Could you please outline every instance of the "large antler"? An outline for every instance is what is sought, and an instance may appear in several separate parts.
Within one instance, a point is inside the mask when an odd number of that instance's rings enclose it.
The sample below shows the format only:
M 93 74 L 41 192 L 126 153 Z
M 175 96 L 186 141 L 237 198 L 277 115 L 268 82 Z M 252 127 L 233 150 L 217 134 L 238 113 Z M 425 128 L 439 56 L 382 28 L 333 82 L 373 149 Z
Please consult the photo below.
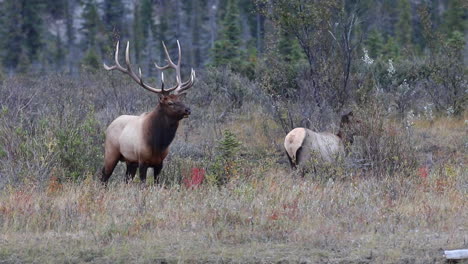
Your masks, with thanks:
M 160 70 L 164 70 L 170 68 L 174 69 L 176 72 L 176 80 L 177 84 L 169 89 L 167 91 L 171 91 L 175 90 L 175 94 L 179 94 L 188 89 L 193 85 L 195 77 L 195 72 L 192 67 L 190 77 L 190 79 L 185 82 L 181 82 L 181 74 L 180 70 L 181 62 L 181 49 L 179 41 L 177 39 L 178 51 L 178 60 L 177 64 L 174 63 L 170 57 L 169 53 L 164 42 L 162 42 L 166 56 L 166 60 L 168 64 L 164 66 L 159 66 L 155 63 L 156 68 Z
M 114 70 L 118 70 L 126 74 L 127 74 L 136 82 L 141 86 L 146 89 L 152 92 L 157 93 L 168 93 L 172 91 L 173 90 L 164 90 L 164 79 L 162 75 L 162 85 L 161 89 L 159 89 L 152 87 L 145 83 L 144 82 L 142 78 L 141 68 L 139 68 L 139 76 L 136 75 L 131 68 L 129 50 L 129 42 L 127 42 L 125 54 L 125 58 L 126 68 L 125 68 L 120 65 L 118 57 L 119 57 L 119 41 L 118 41 L 116 46 L 115 55 L 115 61 L 116 65 L 112 66 L 109 66 L 104 63 L 104 68 L 109 71 Z

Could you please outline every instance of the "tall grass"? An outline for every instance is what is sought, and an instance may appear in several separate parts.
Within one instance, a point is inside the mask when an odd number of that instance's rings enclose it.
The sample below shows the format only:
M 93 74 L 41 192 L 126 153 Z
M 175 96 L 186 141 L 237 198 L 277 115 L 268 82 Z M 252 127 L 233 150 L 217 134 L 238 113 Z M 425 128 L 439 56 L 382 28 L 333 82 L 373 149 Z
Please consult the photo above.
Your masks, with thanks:
M 450 172 L 449 168 L 426 178 L 388 177 L 384 179 L 368 178 L 354 178 L 347 181 L 324 185 L 309 180 L 286 177 L 284 170 L 270 171 L 266 177 L 233 182 L 222 188 L 211 185 L 204 185 L 194 189 L 176 185 L 166 188 L 154 186 L 143 188 L 138 184 L 114 183 L 106 189 L 89 178 L 80 184 L 50 182 L 47 190 L 41 190 L 35 186 L 8 189 L 0 194 L 0 213 L 1 244 L 0 259 L 43 262 L 92 261 L 135 261 L 142 262 L 160 259 L 168 261 L 218 261 L 222 260 L 276 262 L 282 259 L 315 262 L 361 261 L 367 259 L 377 263 L 393 263 L 405 260 L 411 262 L 416 258 L 422 262 L 442 259 L 438 248 L 455 248 L 465 246 L 468 213 L 466 201 L 466 189 L 456 187 L 467 181 L 460 167 Z

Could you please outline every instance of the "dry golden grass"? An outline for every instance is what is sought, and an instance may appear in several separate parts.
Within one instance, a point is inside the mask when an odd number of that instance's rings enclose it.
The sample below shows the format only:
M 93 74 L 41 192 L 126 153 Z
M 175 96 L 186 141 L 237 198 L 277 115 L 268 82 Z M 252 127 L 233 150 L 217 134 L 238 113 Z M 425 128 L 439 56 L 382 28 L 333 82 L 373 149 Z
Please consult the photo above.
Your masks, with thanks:
M 430 174 L 427 178 L 401 178 L 397 176 L 381 180 L 357 178 L 323 185 L 308 179 L 297 179 L 280 170 L 271 170 L 264 178 L 233 182 L 222 188 L 206 185 L 190 190 L 180 186 L 167 187 L 115 184 L 105 189 L 92 179 L 87 179 L 83 184 L 59 183 L 53 180 L 45 191 L 33 186 L 7 189 L 0 194 L 0 258 L 4 263 L 27 262 L 43 263 L 50 262 L 142 262 L 163 261 L 215 262 L 219 261 L 252 262 L 304 261 L 312 263 L 370 262 L 375 263 L 422 263 L 442 261 L 441 249 L 466 247 L 468 229 L 467 176 L 462 167 Z
M 468 157 L 467 153 L 468 149 L 468 124 L 466 120 L 468 120 L 468 114 L 465 113 L 465 117 L 456 119 L 454 118 L 443 117 L 432 121 L 422 120 L 416 121 L 414 127 L 417 137 L 420 153 L 432 153 L 434 163 L 457 163 L 461 165 L 468 163 Z

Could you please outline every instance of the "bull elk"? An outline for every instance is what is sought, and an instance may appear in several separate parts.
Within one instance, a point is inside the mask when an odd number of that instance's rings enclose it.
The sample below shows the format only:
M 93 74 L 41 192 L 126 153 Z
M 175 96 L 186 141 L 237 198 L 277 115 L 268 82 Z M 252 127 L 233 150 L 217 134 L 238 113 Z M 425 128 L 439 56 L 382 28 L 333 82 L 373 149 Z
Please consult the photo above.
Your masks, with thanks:
M 167 65 L 163 66 L 158 66 L 155 62 L 155 67 L 162 71 L 169 69 L 175 69 L 176 83 L 172 88 L 164 89 L 164 72 L 161 73 L 161 89 L 152 87 L 143 81 L 140 68 L 138 76 L 133 70 L 130 63 L 129 46 L 129 42 L 127 42 L 125 54 L 125 60 L 126 68 L 122 67 L 119 62 L 119 42 L 117 42 L 115 53 L 115 66 L 109 66 L 104 63 L 104 68 L 109 71 L 116 70 L 128 75 L 143 88 L 159 95 L 159 101 L 155 108 L 151 111 L 138 116 L 130 115 L 123 115 L 118 117 L 110 124 L 106 130 L 104 166 L 102 170 L 102 176 L 101 181 L 106 183 L 112 174 L 115 167 L 119 161 L 126 162 L 126 173 L 125 180 L 126 182 L 135 175 L 138 168 L 141 180 L 145 182 L 148 168 L 154 168 L 155 182 L 159 183 L 159 174 L 163 166 L 163 162 L 168 154 L 168 148 L 174 138 L 181 119 L 186 118 L 190 115 L 191 111 L 182 101 L 186 90 L 194 85 L 195 74 L 192 68 L 189 80 L 181 82 L 181 50 L 179 42 L 177 40 L 178 50 L 178 59 L 177 64 L 173 62 L 163 41 L 163 45 L 166 57 Z
M 291 167 L 295 169 L 300 165 L 304 165 L 305 162 L 309 161 L 314 154 L 318 157 L 321 162 L 327 162 L 331 163 L 344 154 L 346 144 L 352 144 L 355 133 L 355 124 L 360 123 L 359 121 L 354 119 L 352 111 L 341 117 L 340 127 L 339 131 L 336 135 L 328 132 L 317 132 L 304 128 L 296 128 L 289 132 L 285 138 L 284 145 Z

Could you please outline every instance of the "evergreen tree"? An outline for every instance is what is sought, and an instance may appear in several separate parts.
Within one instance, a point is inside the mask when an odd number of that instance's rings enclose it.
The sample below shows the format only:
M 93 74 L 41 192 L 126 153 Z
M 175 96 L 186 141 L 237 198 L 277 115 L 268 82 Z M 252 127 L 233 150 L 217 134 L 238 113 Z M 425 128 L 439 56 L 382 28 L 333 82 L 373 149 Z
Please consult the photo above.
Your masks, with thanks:
M 445 19 L 445 25 L 444 23 L 445 30 L 448 34 L 454 31 L 465 32 L 467 25 L 468 12 L 466 7 L 463 8 L 462 0 L 448 0 L 448 6 L 447 10 L 444 15 Z
M 19 62 L 22 51 L 22 47 L 24 43 L 24 36 L 22 33 L 22 18 L 21 13 L 17 11 L 22 9 L 22 2 L 15 0 L 5 0 L 2 4 L 2 26 L 1 28 L 3 37 L 0 39 L 2 48 L 1 50 L 4 52 L 3 57 L 3 63 L 5 67 L 11 69 L 15 69 Z
M 101 66 L 101 62 L 99 59 L 99 58 L 93 49 L 89 49 L 86 53 L 82 61 L 81 68 L 82 66 L 82 69 L 93 72 L 97 71 Z
M 209 170 L 210 174 L 207 178 L 208 181 L 214 184 L 222 185 L 227 183 L 231 178 L 235 176 L 239 168 L 240 162 L 238 154 L 242 144 L 230 130 L 225 130 L 223 133 L 223 137 L 218 141 L 217 150 L 218 154 L 215 160 L 211 165 Z
M 136 64 L 140 62 L 140 55 L 142 51 L 144 44 L 143 34 L 142 21 L 140 17 L 140 12 L 141 12 L 139 3 L 137 1 L 135 4 L 133 18 L 133 25 L 132 23 L 133 31 L 133 47 Z
M 187 22 L 189 26 L 191 42 L 190 45 L 190 58 L 189 65 L 192 65 L 196 67 L 200 65 L 202 60 L 201 55 L 201 50 L 202 32 L 202 21 L 204 16 L 200 14 L 203 13 L 203 1 L 197 0 L 192 1 L 188 1 L 186 5 L 186 9 L 187 9 L 186 13 L 190 14 Z M 193 11 L 193 13 L 190 12 Z
M 297 64 L 303 57 L 303 53 L 299 44 L 296 38 L 289 32 L 280 29 L 280 36 L 278 42 L 278 51 L 282 59 L 287 63 Z
M 213 51 L 213 62 L 214 66 L 220 66 L 233 65 L 235 70 L 241 61 L 241 27 L 239 17 L 239 8 L 236 0 L 228 0 L 227 5 L 226 12 L 224 17 L 222 21 L 222 28 L 219 39 L 215 42 L 215 45 Z
M 27 73 L 30 71 L 31 61 L 24 48 L 20 48 L 20 56 L 19 54 L 17 69 L 16 69 L 18 73 Z
M 396 36 L 400 45 L 404 47 L 410 47 L 412 43 L 412 37 L 413 33 L 411 19 L 411 8 L 409 0 L 398 0 L 398 18 L 397 27 L 395 31 L 396 32 Z
M 383 48 L 383 57 L 386 59 L 397 59 L 399 56 L 400 52 L 399 47 L 394 38 L 390 36 L 389 36 L 386 43 Z
M 57 71 L 60 71 L 63 65 L 65 58 L 66 51 L 63 44 L 62 38 L 60 32 L 57 32 L 57 34 L 55 37 L 54 45 L 53 49 L 53 56 L 54 60 L 53 62 L 55 65 Z
M 112 42 L 127 36 L 127 29 L 123 26 L 126 25 L 125 21 L 126 15 L 125 11 L 125 7 L 122 0 L 103 0 L 103 13 L 104 11 L 103 19 L 104 23 L 107 27 L 106 29 L 111 38 Z
M 51 15 L 52 18 L 56 19 L 60 19 L 64 18 L 66 12 L 65 11 L 68 5 L 68 0 L 41 0 L 44 4 L 45 8 L 44 8 L 47 13 Z
M 43 46 L 43 19 L 42 19 L 44 4 L 43 6 L 42 0 L 22 0 L 22 7 L 21 11 L 23 24 L 22 27 L 22 32 L 24 36 L 24 42 L 26 50 L 28 56 L 30 61 L 33 61 L 37 59 L 40 51 Z
M 92 48 L 97 48 L 97 36 L 101 29 L 101 23 L 98 11 L 95 0 L 87 0 L 84 4 L 84 6 L 82 15 L 83 23 L 80 30 L 83 35 L 83 40 L 82 44 L 84 50 L 88 50 Z
M 30 63 L 38 59 L 38 56 L 43 46 L 43 22 L 42 18 L 43 4 L 40 0 L 32 0 L 28 1 L 24 0 L 5 0 L 2 4 L 2 27 L 3 31 L 2 48 L 5 52 L 3 60 L 6 67 L 14 70 L 21 61 L 22 69 L 24 69 L 26 62 Z
M 40 59 L 41 64 L 43 72 L 48 70 L 47 65 L 54 65 L 54 70 L 58 71 L 62 70 L 67 52 L 66 46 L 63 41 L 64 33 L 61 23 L 55 23 L 55 21 L 66 19 L 68 4 L 69 0 L 42 0 L 44 7 L 44 14 L 42 15 L 47 15 L 51 19 L 55 20 L 52 25 L 48 24 L 47 27 L 53 27 L 54 34 L 51 37 L 46 30 L 44 38 L 45 46 L 42 50 L 42 55 Z
M 366 41 L 366 45 L 368 48 L 370 57 L 375 58 L 379 57 L 381 54 L 383 47 L 383 39 L 382 34 L 377 30 L 375 29 L 370 32 L 369 36 Z
M 75 43 L 75 30 L 73 26 L 74 21 L 73 18 L 73 12 L 75 4 L 74 4 L 73 0 L 66 0 L 66 5 L 64 9 L 65 24 L 66 30 L 66 41 L 68 53 L 66 56 L 66 62 L 68 70 L 69 73 L 73 73 L 76 57 L 75 58 L 75 53 L 77 53 L 77 49 Z
M 160 45 L 161 41 L 164 41 L 169 51 L 174 57 L 178 56 L 176 55 L 177 47 L 176 40 L 181 41 L 182 49 L 186 51 L 188 50 L 184 47 L 190 39 L 189 35 L 189 31 L 184 24 L 183 20 L 187 15 L 183 7 L 183 3 L 188 1 L 176 0 L 171 0 L 169 4 L 163 5 L 164 11 L 162 18 L 161 29 L 158 25 L 159 36 L 156 40 Z M 165 56 L 163 52 L 161 52 L 161 61 L 165 60 Z M 158 51 L 162 51 L 162 47 L 158 47 Z
M 134 19 L 134 39 L 135 57 L 139 64 L 145 72 L 150 72 L 154 67 L 153 63 L 156 58 L 153 57 L 152 51 L 155 47 L 153 38 L 155 29 L 153 15 L 153 0 L 142 0 L 139 5 L 135 6 L 136 11 Z
M 150 31 L 153 31 L 154 29 L 153 9 L 152 0 L 142 0 L 140 5 L 139 16 L 140 21 L 138 22 L 141 24 L 142 32 L 143 39 L 147 39 Z

